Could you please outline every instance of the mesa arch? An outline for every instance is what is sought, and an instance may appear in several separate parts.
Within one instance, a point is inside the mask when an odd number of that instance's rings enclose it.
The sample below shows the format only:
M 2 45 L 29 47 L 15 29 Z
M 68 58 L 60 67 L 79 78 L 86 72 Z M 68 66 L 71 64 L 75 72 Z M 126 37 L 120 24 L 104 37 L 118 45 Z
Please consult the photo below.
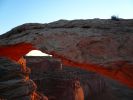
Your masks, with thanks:
M 74 21 L 60 20 L 52 23 L 46 24 L 42 24 L 34 23 L 24 24 L 15 28 L 8 32 L 0 36 L 0 56 L 9 58 L 9 59 L 17 61 L 19 58 L 26 54 L 30 51 L 36 49 L 40 50 L 45 53 L 52 55 L 54 58 L 58 58 L 61 59 L 63 64 L 77 67 L 98 73 L 118 81 L 123 84 L 124 84 L 129 87 L 133 88 L 133 44 L 132 46 L 133 40 L 133 20 L 124 20 L 116 21 L 110 20 L 94 19 L 92 20 L 72 20 Z

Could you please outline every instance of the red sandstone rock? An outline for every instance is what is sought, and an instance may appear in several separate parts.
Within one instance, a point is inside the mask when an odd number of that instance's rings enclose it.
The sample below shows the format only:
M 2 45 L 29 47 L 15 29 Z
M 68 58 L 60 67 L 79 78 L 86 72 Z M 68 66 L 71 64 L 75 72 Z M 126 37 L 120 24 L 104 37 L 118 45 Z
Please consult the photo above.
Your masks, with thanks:
M 39 91 L 47 95 L 49 99 L 50 100 L 73 100 L 80 99 L 87 100 L 91 98 L 91 100 L 107 100 L 108 97 L 108 100 L 120 100 L 124 98 L 128 98 L 128 100 L 133 100 L 130 98 L 133 98 L 132 94 L 133 92 L 127 88 L 119 87 L 121 86 L 118 82 L 117 84 L 115 83 L 117 85 L 117 89 L 114 85 L 113 87 L 113 82 L 111 79 L 109 83 L 108 80 L 106 82 L 106 78 L 102 77 L 99 75 L 95 73 L 89 72 L 79 69 L 68 66 L 63 66 L 63 68 L 62 70 L 58 70 L 59 67 L 54 67 L 58 69 L 53 70 L 45 69 L 46 65 L 45 63 L 48 63 L 53 66 L 57 61 L 55 60 L 54 59 L 51 63 L 51 58 L 43 57 L 26 57 L 27 61 L 27 64 L 30 63 L 30 67 L 32 71 L 31 78 L 34 80 L 38 87 L 38 91 Z M 40 65 L 43 66 L 42 63 L 38 63 L 41 62 L 46 62 L 44 63 L 44 67 L 38 68 Z M 121 97 L 118 98 L 118 96 L 117 91 L 120 95 L 121 93 Z M 35 65 L 34 67 L 35 63 L 37 63 L 36 66 Z M 121 90 L 121 92 L 119 91 L 116 90 Z M 80 86 L 79 84 L 80 81 Z M 127 94 L 129 95 L 124 95 Z M 53 65 L 51 64 L 53 63 Z M 50 67 L 49 65 L 48 67 Z
M 5 34 L 0 36 L 0 52 L 0 56 L 3 56 L 8 57 L 14 60 L 18 59 L 34 48 L 38 49 L 44 52 L 52 55 L 56 58 L 60 58 L 64 64 L 68 65 L 77 66 L 83 69 L 84 69 L 95 72 L 116 80 L 128 86 L 129 87 L 133 87 L 133 77 L 132 73 L 133 65 L 133 44 L 132 46 L 133 38 L 133 20 L 122 20 L 118 21 L 108 20 L 94 19 L 92 20 L 80 20 L 70 21 L 62 20 L 55 22 L 47 24 L 25 24 L 17 27 L 13 29 Z M 121 61 L 123 62 L 127 61 L 127 63 L 124 67 L 122 66 L 110 66 L 112 67 L 108 66 L 109 67 L 104 66 L 104 63 L 117 62 L 117 61 Z

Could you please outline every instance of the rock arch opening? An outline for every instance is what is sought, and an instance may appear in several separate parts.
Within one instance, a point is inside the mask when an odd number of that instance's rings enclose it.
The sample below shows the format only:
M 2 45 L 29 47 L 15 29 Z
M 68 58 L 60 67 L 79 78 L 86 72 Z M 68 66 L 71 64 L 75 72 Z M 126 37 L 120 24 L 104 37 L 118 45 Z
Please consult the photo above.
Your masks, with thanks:
M 26 43 L 22 42 L 23 43 L 20 43 L 9 45 L 0 46 L 0 52 L 1 50 L 0 55 L 2 57 L 6 57 L 10 59 L 11 60 L 18 61 L 21 57 L 26 55 L 26 54 L 32 50 L 36 50 L 40 49 L 41 51 L 46 52 L 51 55 L 52 55 L 52 58 L 56 58 L 60 59 L 62 63 L 68 66 L 72 66 L 81 68 L 86 70 L 95 72 L 101 74 L 105 76 L 107 76 L 120 82 L 125 84 L 130 87 L 133 87 L 133 84 L 130 78 L 132 78 L 132 71 L 130 72 L 130 64 L 131 66 L 133 65 L 128 62 L 124 62 L 128 64 L 129 65 L 124 64 L 125 67 L 120 67 L 122 68 L 124 69 L 117 69 L 119 66 L 119 64 L 116 64 L 120 62 L 119 61 L 115 62 L 114 63 L 116 63 L 115 67 L 117 68 L 112 69 L 112 70 L 111 72 L 108 68 L 104 67 L 107 66 L 103 64 L 103 65 L 88 63 L 81 62 L 79 61 L 78 63 L 78 59 L 72 57 L 74 56 L 70 55 L 69 56 L 69 52 L 71 54 L 72 53 L 77 54 L 77 52 L 65 51 L 64 49 L 63 53 L 62 53 L 59 48 L 59 52 L 57 49 L 57 51 L 53 49 L 49 50 L 44 50 L 40 47 L 38 48 L 39 43 L 38 45 L 34 45 L 30 43 Z M 125 74 L 127 70 L 130 74 L 131 72 L 130 77 Z M 48 44 L 44 44 L 43 47 L 46 45 Z M 74 48 L 69 48 L 72 49 Z M 64 55 L 65 52 L 65 57 Z M 81 56 L 83 56 L 82 54 Z M 113 61 L 112 63 L 113 65 Z M 112 64 L 111 66 L 113 66 Z M 50 46 L 51 48 L 51 45 Z M 126 71 L 123 71 L 124 70 Z
M 32 50 L 25 55 L 26 56 L 47 56 L 51 57 L 53 56 L 46 53 L 41 52 L 43 51 L 38 50 Z

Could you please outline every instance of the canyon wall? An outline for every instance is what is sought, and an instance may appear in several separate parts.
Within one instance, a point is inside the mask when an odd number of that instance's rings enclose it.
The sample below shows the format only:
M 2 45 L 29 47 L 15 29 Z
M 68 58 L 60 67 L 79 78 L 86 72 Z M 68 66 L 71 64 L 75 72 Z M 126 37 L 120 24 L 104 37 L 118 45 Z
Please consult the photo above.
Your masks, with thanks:
M 88 99 L 95 100 L 132 100 L 133 96 L 133 90 L 115 81 L 102 76 L 94 72 L 92 72 L 80 69 L 81 68 L 76 68 L 73 66 L 68 66 L 62 65 L 59 59 L 55 59 L 51 57 L 36 57 L 32 56 L 34 57 L 26 57 L 27 61 L 27 66 L 31 68 L 31 74 L 30 76 L 32 80 L 36 83 L 38 87 L 38 91 L 48 96 L 49 100 L 77 100 L 75 97 L 76 94 L 81 97 L 84 96 L 84 100 L 90 100 Z M 83 92 L 81 91 L 80 90 L 80 88 L 83 89 Z M 81 96 L 77 94 L 81 92 Z M 78 93 L 75 91 L 80 91 Z

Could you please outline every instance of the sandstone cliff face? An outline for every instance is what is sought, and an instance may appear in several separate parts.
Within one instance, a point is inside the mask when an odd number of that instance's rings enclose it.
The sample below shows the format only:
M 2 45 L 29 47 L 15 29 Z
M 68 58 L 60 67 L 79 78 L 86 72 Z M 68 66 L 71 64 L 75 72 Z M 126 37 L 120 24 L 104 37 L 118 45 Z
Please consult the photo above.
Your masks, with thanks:
M 27 61 L 27 65 L 31 65 L 28 67 L 30 67 L 32 71 L 31 75 L 31 79 L 36 83 L 38 87 L 38 91 L 48 96 L 49 100 L 90 100 L 88 99 L 95 100 L 132 100 L 133 98 L 133 90 L 123 86 L 119 83 L 109 79 L 106 78 L 108 77 L 103 77 L 96 73 L 91 72 L 72 67 L 62 65 L 62 69 L 59 69 L 61 65 L 58 60 L 52 58 L 44 57 L 26 57 Z M 79 98 L 79 99 L 76 99 L 76 95 Z M 54 65 L 56 67 L 53 69 Z M 80 99 L 82 98 L 84 98 L 85 99 Z M 83 93 L 82 91 L 83 89 Z

